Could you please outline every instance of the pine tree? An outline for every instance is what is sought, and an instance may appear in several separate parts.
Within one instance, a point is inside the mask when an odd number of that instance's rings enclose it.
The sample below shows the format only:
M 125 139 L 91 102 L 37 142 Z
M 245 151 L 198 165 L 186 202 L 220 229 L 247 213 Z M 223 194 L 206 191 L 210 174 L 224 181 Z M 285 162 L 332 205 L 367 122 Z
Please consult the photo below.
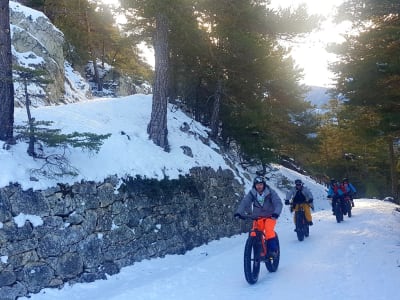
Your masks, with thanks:
M 279 45 L 278 38 L 282 35 L 293 35 L 306 30 L 307 26 L 300 26 L 301 23 L 310 25 L 314 24 L 308 16 L 303 14 L 302 22 L 298 21 L 299 11 L 294 14 L 278 14 L 274 11 L 268 9 L 265 1 L 227 1 L 200 1 L 197 9 L 200 13 L 199 17 L 208 33 L 210 43 L 209 50 L 209 71 L 212 75 L 208 77 L 207 87 L 214 87 L 215 95 L 222 95 L 219 120 L 221 124 L 222 136 L 225 142 L 234 141 L 239 142 L 242 151 L 250 156 L 256 156 L 265 162 L 270 161 L 279 151 L 279 142 L 289 131 L 281 131 L 282 126 L 290 123 L 294 115 L 301 115 L 309 106 L 302 101 L 305 89 L 298 83 L 301 77 L 300 70 L 296 69 L 286 50 Z M 284 27 L 276 24 L 298 23 L 295 31 L 288 26 Z
M 185 0 L 174 1 L 170 0 L 166 1 L 158 0 L 147 1 L 139 0 L 125 0 L 121 2 L 131 15 L 129 27 L 137 32 L 152 43 L 154 47 L 155 57 L 155 77 L 153 85 L 153 100 L 151 118 L 147 130 L 149 137 L 153 142 L 167 151 L 169 150 L 167 123 L 167 115 L 168 91 L 170 76 L 170 35 L 173 30 L 179 28 L 176 25 L 179 19 L 179 13 Z

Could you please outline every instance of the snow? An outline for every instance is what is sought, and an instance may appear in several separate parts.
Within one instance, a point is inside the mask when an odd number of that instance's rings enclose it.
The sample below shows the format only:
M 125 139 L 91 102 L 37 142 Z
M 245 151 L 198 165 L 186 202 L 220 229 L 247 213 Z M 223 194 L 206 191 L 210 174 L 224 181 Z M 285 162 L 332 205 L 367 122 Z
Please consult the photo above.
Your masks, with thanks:
M 221 239 L 196 248 L 183 255 L 169 255 L 165 257 L 142 261 L 122 269 L 120 273 L 92 283 L 68 285 L 61 289 L 44 289 L 28 298 L 32 300 L 59 299 L 131 300 L 230 299 L 316 299 L 372 299 L 376 300 L 397 299 L 400 282 L 400 240 L 399 236 L 400 214 L 393 203 L 372 199 L 356 199 L 352 217 L 338 224 L 332 216 L 324 187 L 312 179 L 280 166 L 274 166 L 274 170 L 268 174 L 270 184 L 284 201 L 286 191 L 279 186 L 279 178 L 284 176 L 292 182 L 299 177 L 313 193 L 315 206 L 310 236 L 303 242 L 298 241 L 293 228 L 292 214 L 285 205 L 276 227 L 281 244 L 281 260 L 277 273 L 269 273 L 263 267 L 258 282 L 251 286 L 245 281 L 243 271 L 243 253 L 246 234 Z M 9 150 L 0 147 L 0 188 L 17 181 L 24 189 L 43 189 L 54 186 L 59 182 L 72 183 L 82 180 L 102 181 L 106 177 L 112 175 L 124 176 L 137 174 L 149 178 L 163 179 L 166 175 L 171 179 L 186 174 L 194 166 L 208 166 L 214 168 L 231 168 L 219 153 L 219 147 L 211 141 L 207 144 L 201 141 L 208 137 L 209 129 L 192 120 L 174 106 L 168 106 L 168 135 L 171 151 L 165 152 L 148 139 L 146 131 L 150 118 L 151 106 L 151 95 L 133 95 L 128 97 L 85 100 L 87 86 L 75 78 L 76 74 L 69 66 L 66 70 L 68 82 L 83 93 L 70 96 L 84 101 L 65 105 L 32 108 L 32 116 L 38 120 L 50 120 L 54 122 L 53 128 L 61 128 L 63 133 L 80 132 L 90 132 L 98 134 L 111 134 L 97 153 L 71 148 L 66 153 L 71 165 L 79 171 L 77 177 L 51 178 L 40 177 L 32 181 L 32 170 L 42 167 L 44 161 L 30 158 L 26 153 L 27 144 L 20 142 Z M 18 225 L 28 219 L 36 226 L 40 226 L 42 221 L 38 216 L 20 214 L 14 219 Z M 23 108 L 15 108 L 15 124 L 22 124 L 27 118 Z M 243 178 L 243 170 L 235 164 L 237 178 L 249 188 L 249 182 Z M 192 150 L 193 158 L 182 153 L 185 146 Z M 42 15 L 30 10 L 27 15 L 36 18 Z M 22 10 L 23 6 L 10 1 L 10 5 Z M 0 262 L 7 263 L 8 256 L 0 256 Z M 45 154 L 60 150 L 45 148 Z M 183 126 L 189 130 L 182 131 Z M 18 59 L 23 60 L 22 54 Z
M 208 145 L 201 143 L 200 137 L 206 138 L 208 129 L 188 117 L 170 104 L 168 115 L 168 135 L 171 151 L 167 152 L 156 146 L 148 137 L 146 130 L 150 118 L 151 108 L 151 95 L 135 95 L 126 97 L 110 99 L 96 99 L 60 106 L 51 106 L 32 108 L 31 113 L 36 120 L 47 121 L 54 121 L 52 128 L 61 128 L 63 133 L 82 132 L 89 132 L 97 134 L 112 134 L 106 140 L 98 153 L 83 151 L 76 148 L 68 149 L 67 156 L 72 166 L 78 169 L 79 176 L 62 178 L 64 183 L 71 183 L 82 180 L 89 180 L 102 181 L 105 177 L 113 175 L 123 176 L 139 174 L 144 177 L 162 179 L 166 176 L 172 179 L 187 174 L 190 168 L 197 166 L 209 166 L 215 169 L 228 167 L 225 161 L 217 152 L 218 146 L 212 142 Z M 44 164 L 43 160 L 32 158 L 26 155 L 27 144 L 19 143 L 8 150 L 0 149 L 0 161 L 1 167 L 0 187 L 6 186 L 11 182 L 19 182 L 24 189 L 32 188 L 37 189 L 42 189 L 56 185 L 60 178 L 41 178 L 37 181 L 31 181 L 32 174 L 31 170 L 38 169 Z M 26 113 L 24 108 L 15 108 L 15 124 L 22 125 L 26 120 Z M 193 157 L 183 155 L 183 146 L 191 147 Z M 189 128 L 185 133 L 179 128 L 185 125 Z M 55 150 L 45 148 L 45 153 L 50 154 Z
M 25 221 L 30 221 L 31 224 L 35 227 L 43 225 L 43 220 L 38 216 L 31 215 L 27 214 L 20 213 L 18 216 L 14 217 L 14 221 L 17 225 L 17 227 L 22 227 L 25 225 Z

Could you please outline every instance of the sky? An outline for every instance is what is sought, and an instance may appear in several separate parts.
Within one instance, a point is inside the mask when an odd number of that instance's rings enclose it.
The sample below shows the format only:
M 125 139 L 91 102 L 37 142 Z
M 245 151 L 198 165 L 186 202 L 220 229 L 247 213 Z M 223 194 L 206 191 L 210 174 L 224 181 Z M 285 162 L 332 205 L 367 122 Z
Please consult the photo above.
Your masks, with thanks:
M 400 239 L 399 235 L 400 215 L 394 204 L 376 199 L 356 199 L 352 217 L 339 224 L 335 220 L 326 197 L 326 188 L 309 178 L 277 165 L 272 165 L 273 169 L 267 174 L 270 179 L 268 183 L 283 200 L 286 192 L 276 184 L 283 175 L 292 182 L 299 178 L 312 190 L 315 204 L 313 215 L 314 224 L 310 229 L 310 236 L 300 243 L 296 237 L 291 213 L 285 205 L 276 227 L 281 245 L 281 260 L 277 273 L 268 273 L 266 268 L 262 268 L 259 280 L 255 285 L 248 285 L 243 275 L 243 253 L 246 234 L 221 239 L 196 248 L 183 255 L 174 255 L 142 261 L 122 269 L 120 273 L 92 283 L 68 285 L 61 289 L 45 289 L 29 298 L 33 300 L 55 299 L 60 300 L 185 300 L 192 299 L 196 300 L 287 299 L 296 298 L 301 292 L 301 299 L 317 300 L 362 299 L 386 300 L 398 298 L 398 288 L 400 284 Z M 138 94 L 126 97 L 102 99 L 83 99 L 83 95 L 78 95 L 80 102 L 63 105 L 32 108 L 32 116 L 39 120 L 50 120 L 65 133 L 76 131 L 101 134 L 112 133 L 98 153 L 83 152 L 75 148 L 68 149 L 66 153 L 71 164 L 80 174 L 76 177 L 51 179 L 42 177 L 31 180 L 32 170 L 43 166 L 43 161 L 30 158 L 26 153 L 27 143 L 20 142 L 9 150 L 0 147 L 0 188 L 17 181 L 24 188 L 42 189 L 53 186 L 58 182 L 71 183 L 83 180 L 101 181 L 109 175 L 123 176 L 136 174 L 152 178 L 162 179 L 165 175 L 174 178 L 187 173 L 191 167 L 204 166 L 230 168 L 218 152 L 218 146 L 212 143 L 205 145 L 199 137 L 206 137 L 209 129 L 189 118 L 177 108 L 170 105 L 168 109 L 168 136 L 172 151 L 166 153 L 150 141 L 146 132 L 151 110 L 151 95 Z M 35 226 L 41 226 L 42 222 L 39 216 L 21 215 L 15 217 L 15 222 L 22 225 L 27 218 Z M 80 87 L 84 80 L 70 68 L 66 68 L 66 75 L 70 81 Z M 238 169 L 236 178 L 244 183 L 244 192 L 250 187 L 250 182 L 244 178 L 246 173 L 236 162 L 232 163 Z M 26 119 L 25 110 L 16 107 L 15 114 L 15 124 L 22 124 Z M 190 146 L 194 157 L 184 156 L 182 146 Z M 62 150 L 45 148 L 46 155 Z M 6 262 L 8 258 L 1 255 L 0 263 Z M 190 131 L 183 132 L 180 127 L 187 127 Z M 23 60 L 24 54 L 17 58 Z M 238 219 L 231 222 L 243 222 Z

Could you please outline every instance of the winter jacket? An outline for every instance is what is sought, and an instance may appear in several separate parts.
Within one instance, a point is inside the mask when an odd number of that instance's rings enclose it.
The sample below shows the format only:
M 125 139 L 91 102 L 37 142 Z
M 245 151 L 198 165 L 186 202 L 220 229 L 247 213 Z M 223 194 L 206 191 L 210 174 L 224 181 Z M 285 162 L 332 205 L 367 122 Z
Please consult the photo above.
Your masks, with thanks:
M 268 186 L 266 186 L 261 196 L 258 193 L 254 187 L 246 194 L 240 203 L 236 213 L 243 215 L 246 213 L 250 213 L 254 217 L 270 217 L 274 214 L 280 215 L 283 207 L 282 201 L 276 192 Z
M 293 187 L 286 195 L 286 199 L 290 201 L 293 204 L 298 204 L 308 202 L 313 199 L 312 193 L 311 192 L 307 187 L 303 186 L 299 189 L 296 188 L 298 187 Z
M 350 195 L 352 195 L 356 193 L 357 192 L 354 186 L 350 183 L 343 183 L 342 186 L 343 184 L 343 188 L 344 188 L 346 193 Z
M 341 190 L 339 185 L 330 185 L 327 193 L 328 195 L 328 197 L 333 197 L 331 198 L 335 197 L 336 199 L 336 197 L 340 197 L 344 195 L 344 192 Z

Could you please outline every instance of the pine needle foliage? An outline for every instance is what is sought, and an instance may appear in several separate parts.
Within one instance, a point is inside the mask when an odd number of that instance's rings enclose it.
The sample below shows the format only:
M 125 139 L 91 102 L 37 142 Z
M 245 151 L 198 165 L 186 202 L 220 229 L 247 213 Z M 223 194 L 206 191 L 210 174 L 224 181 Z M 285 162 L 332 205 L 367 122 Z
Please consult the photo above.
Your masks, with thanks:
M 17 134 L 17 138 L 24 141 L 28 141 L 31 137 L 30 125 L 32 125 L 34 129 L 34 137 L 37 143 L 40 143 L 48 147 L 65 147 L 82 148 L 83 150 L 99 152 L 102 145 L 105 139 L 109 138 L 111 134 L 100 135 L 88 132 L 78 133 L 80 132 L 75 132 L 67 134 L 62 133 L 60 129 L 50 128 L 50 126 L 55 122 L 51 121 L 35 121 L 31 124 L 21 125 L 15 126 L 15 131 Z

